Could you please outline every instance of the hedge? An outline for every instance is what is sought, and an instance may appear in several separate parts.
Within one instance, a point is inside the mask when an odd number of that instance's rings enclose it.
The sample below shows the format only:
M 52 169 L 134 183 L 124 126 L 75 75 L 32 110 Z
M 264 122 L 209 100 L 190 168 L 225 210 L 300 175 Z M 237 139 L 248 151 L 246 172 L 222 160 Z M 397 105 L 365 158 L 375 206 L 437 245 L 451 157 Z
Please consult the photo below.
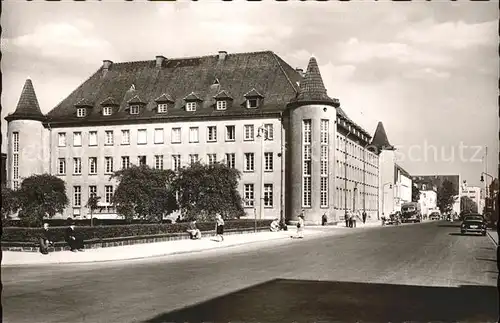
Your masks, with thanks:
M 132 220 L 118 219 L 103 219 L 93 218 L 94 226 L 120 225 L 139 224 L 147 223 L 147 221 L 136 219 Z M 19 219 L 6 219 L 2 221 L 3 227 L 30 227 L 28 224 Z M 66 226 L 68 221 L 65 219 L 44 219 L 42 223 L 48 223 L 51 227 Z M 72 219 L 77 226 L 90 226 L 90 219 Z M 172 223 L 172 219 L 164 219 L 161 223 Z
M 76 233 L 84 240 L 139 236 L 174 233 L 185 233 L 189 223 L 174 223 L 172 224 L 141 224 L 119 225 L 96 226 L 92 227 L 88 226 L 75 226 Z M 42 233 L 43 228 L 9 227 L 3 228 L 2 241 L 9 242 L 37 242 Z M 225 229 L 248 229 L 254 227 L 254 220 L 246 219 L 238 220 L 225 220 Z M 50 234 L 54 242 L 64 241 L 64 234 L 67 227 L 61 226 L 49 228 Z M 197 222 L 197 227 L 202 231 L 209 231 L 215 229 L 215 222 L 205 222 L 201 223 Z M 257 220 L 257 227 L 268 227 L 273 220 Z

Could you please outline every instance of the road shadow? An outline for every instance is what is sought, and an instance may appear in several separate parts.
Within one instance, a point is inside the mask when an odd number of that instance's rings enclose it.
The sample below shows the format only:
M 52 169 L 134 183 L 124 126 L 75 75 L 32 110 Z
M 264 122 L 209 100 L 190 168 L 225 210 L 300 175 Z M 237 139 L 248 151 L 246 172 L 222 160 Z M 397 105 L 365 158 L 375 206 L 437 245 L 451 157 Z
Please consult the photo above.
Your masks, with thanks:
M 461 224 L 441 224 L 437 226 L 440 227 L 455 228 L 460 228 L 461 226 Z
M 480 234 L 468 233 L 463 233 L 465 234 L 455 232 L 453 233 L 449 233 L 450 236 L 466 236 L 473 237 L 471 236 L 478 237 L 485 237 Z
M 466 285 L 455 288 L 449 287 L 433 287 L 402 285 L 359 283 L 331 281 L 317 281 L 276 279 L 181 309 L 158 315 L 143 323 L 176 322 L 317 322 L 423 322 L 437 321 L 442 322 L 496 322 L 498 317 L 497 287 Z

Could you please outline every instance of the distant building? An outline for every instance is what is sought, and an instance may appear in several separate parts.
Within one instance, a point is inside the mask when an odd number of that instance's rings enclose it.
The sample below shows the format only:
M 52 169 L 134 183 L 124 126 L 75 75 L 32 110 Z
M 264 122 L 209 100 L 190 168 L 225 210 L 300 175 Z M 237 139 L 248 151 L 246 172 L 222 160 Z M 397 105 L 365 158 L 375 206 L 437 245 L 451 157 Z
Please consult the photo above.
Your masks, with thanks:
M 478 209 L 476 210 L 480 213 L 482 213 L 484 208 L 484 200 L 481 195 L 481 191 L 482 191 L 480 187 L 470 186 L 465 186 L 462 192 L 462 196 L 465 196 L 469 198 L 476 203 Z
M 7 173 L 7 154 L 5 153 L 1 153 L 1 170 L 0 168 L 1 184 L 3 186 L 5 186 L 7 182 L 7 177 L 6 179 Z
M 430 215 L 433 211 L 437 211 L 438 210 L 437 205 L 437 192 L 434 190 L 426 190 L 424 191 L 420 191 L 420 197 L 418 202 L 421 205 L 422 215 Z
M 458 194 L 454 196 L 455 202 L 452 208 L 452 212 L 460 213 L 460 197 L 462 193 L 462 185 L 460 185 L 460 175 L 413 175 L 413 182 L 421 191 L 432 190 L 439 192 L 439 189 L 444 181 L 446 180 L 450 181 L 453 185 L 453 187 Z
M 132 164 L 144 164 L 155 168 L 176 170 L 198 160 L 209 164 L 218 161 L 240 170 L 242 175 L 238 186 L 247 216 L 263 218 L 282 216 L 290 221 L 296 221 L 298 215 L 304 210 L 306 222 L 321 223 L 321 215 L 326 212 L 330 221 L 341 220 L 347 210 L 364 210 L 373 218 L 379 214 L 379 154 L 368 147 L 373 144 L 372 136 L 345 115 L 337 99 L 328 96 L 315 58 L 310 59 L 305 73 L 292 67 L 273 52 L 229 53 L 222 51 L 213 55 L 185 58 L 166 58 L 158 55 L 154 60 L 116 63 L 107 60 L 84 82 L 46 115 L 41 112 L 31 79 L 26 81 L 15 112 L 5 118 L 8 122 L 8 186 L 17 189 L 24 177 L 45 172 L 56 175 L 66 182 L 70 205 L 58 216 L 84 218 L 88 213 L 85 205 L 91 193 L 101 196 L 101 209 L 94 216 L 98 218 L 118 217 L 110 201 L 118 183 L 109 177 L 114 171 L 127 168 Z M 390 183 L 395 183 L 393 168 Z

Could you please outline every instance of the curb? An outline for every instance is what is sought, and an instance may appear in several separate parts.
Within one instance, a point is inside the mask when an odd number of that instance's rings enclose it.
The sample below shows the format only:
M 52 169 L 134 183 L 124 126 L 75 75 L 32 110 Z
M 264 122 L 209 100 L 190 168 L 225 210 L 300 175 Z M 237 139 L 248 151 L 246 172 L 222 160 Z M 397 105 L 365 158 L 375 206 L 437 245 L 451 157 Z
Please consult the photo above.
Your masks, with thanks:
M 497 247 L 498 247 L 498 245 L 497 240 L 496 242 L 494 238 L 491 234 L 489 230 L 485 231 L 487 232 L 487 235 L 492 243 Z
M 146 259 L 150 259 L 174 255 L 197 253 L 213 250 L 233 247 L 243 245 L 248 245 L 263 242 L 281 240 L 290 239 L 289 235 L 263 240 L 235 243 L 228 245 L 222 246 L 218 246 L 197 250 L 192 250 L 178 251 L 162 254 L 129 258 L 118 259 L 102 260 L 79 261 L 71 262 L 61 262 L 45 263 L 13 264 L 2 264 L 2 267 L 17 267 L 40 266 L 63 265 L 85 264 L 98 263 L 103 263 L 121 261 L 135 260 Z

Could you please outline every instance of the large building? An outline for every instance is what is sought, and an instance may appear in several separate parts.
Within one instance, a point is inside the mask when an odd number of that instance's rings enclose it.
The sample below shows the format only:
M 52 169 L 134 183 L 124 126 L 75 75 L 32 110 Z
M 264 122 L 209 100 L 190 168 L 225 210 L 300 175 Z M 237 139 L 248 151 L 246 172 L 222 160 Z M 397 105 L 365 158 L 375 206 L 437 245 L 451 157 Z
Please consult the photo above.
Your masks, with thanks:
M 71 205 L 60 216 L 86 217 L 88 212 L 84 206 L 90 194 L 95 193 L 102 197 L 102 210 L 96 217 L 115 217 L 116 213 L 110 202 L 117 183 L 109 178 L 112 172 L 136 164 L 146 164 L 152 167 L 178 169 L 198 159 L 209 164 L 219 160 L 243 172 L 239 186 L 247 215 L 268 218 L 282 216 L 293 222 L 303 209 L 308 223 L 320 223 L 322 214 L 326 213 L 331 221 L 341 220 L 347 210 L 364 210 L 373 218 L 377 217 L 379 208 L 379 152 L 370 148 L 372 136 L 346 116 L 338 100 L 328 96 L 315 58 L 311 58 L 305 73 L 292 67 L 271 51 L 233 54 L 222 51 L 215 55 L 180 59 L 157 56 L 154 60 L 118 63 L 105 60 L 98 70 L 46 115 L 41 112 L 31 80 L 26 81 L 16 111 L 8 116 L 8 186 L 17 189 L 22 179 L 35 173 L 51 173 L 65 180 Z
M 0 172 L 1 172 L 0 176 L 1 180 L 1 184 L 2 186 L 6 186 L 7 167 L 7 154 L 5 153 L 1 153 L 1 165 Z
M 470 186 L 465 186 L 462 192 L 462 196 L 465 196 L 469 198 L 474 202 L 476 203 L 477 208 L 477 212 L 478 212 L 482 213 L 484 208 L 484 199 L 482 196 L 482 190 L 480 187 Z
M 432 212 L 437 211 L 438 211 L 437 204 L 437 193 L 436 191 L 432 189 L 433 190 L 428 190 L 420 191 L 419 203 L 421 206 L 421 211 L 423 216 L 429 216 Z
M 380 199 L 381 215 L 387 216 L 396 211 L 401 211 L 401 204 L 411 202 L 412 192 L 412 179 L 408 172 L 396 163 L 395 147 L 390 144 L 383 123 L 379 122 L 375 132 L 372 144 L 379 153 L 379 163 L 380 167 L 379 186 L 381 190 Z

